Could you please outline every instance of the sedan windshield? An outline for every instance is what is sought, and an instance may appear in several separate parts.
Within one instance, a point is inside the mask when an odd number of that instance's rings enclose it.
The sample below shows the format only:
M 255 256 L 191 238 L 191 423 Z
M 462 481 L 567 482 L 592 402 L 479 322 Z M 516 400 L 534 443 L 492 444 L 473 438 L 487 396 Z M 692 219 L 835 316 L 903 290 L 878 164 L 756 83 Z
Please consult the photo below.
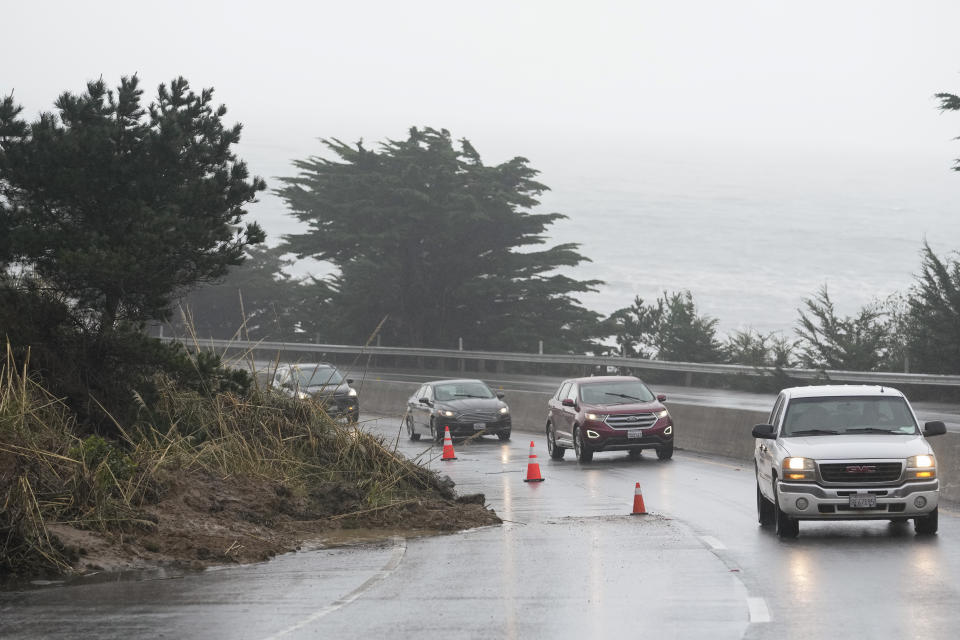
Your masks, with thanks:
M 481 381 L 462 381 L 454 383 L 446 383 L 435 385 L 435 399 L 439 401 L 448 401 L 466 398 L 494 398 L 495 394 Z
M 342 383 L 343 379 L 337 369 L 327 366 L 312 367 L 292 370 L 291 375 L 293 382 L 300 388 L 329 385 L 338 385 Z
M 641 382 L 637 380 L 582 384 L 580 392 L 581 399 L 584 403 L 598 405 L 624 404 L 652 402 L 655 398 L 651 391 Z
M 917 424 L 904 399 L 897 396 L 849 396 L 845 397 L 818 397 L 793 399 L 789 404 L 783 425 L 782 436 L 793 436 L 851 434 L 918 434 Z

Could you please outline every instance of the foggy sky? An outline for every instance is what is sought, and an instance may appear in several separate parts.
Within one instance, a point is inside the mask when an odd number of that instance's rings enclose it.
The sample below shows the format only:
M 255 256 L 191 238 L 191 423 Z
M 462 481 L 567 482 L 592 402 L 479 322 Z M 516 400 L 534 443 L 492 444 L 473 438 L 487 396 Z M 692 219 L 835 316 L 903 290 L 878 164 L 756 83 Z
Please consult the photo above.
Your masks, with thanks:
M 183 74 L 195 89 L 215 87 L 215 100 L 228 106 L 227 120 L 245 125 L 238 154 L 274 188 L 275 176 L 292 175 L 291 160 L 323 152 L 317 138 L 375 141 L 403 137 L 410 125 L 443 127 L 471 140 L 489 165 L 519 155 L 527 157 L 556 196 L 570 190 L 616 185 L 651 163 L 682 158 L 693 190 L 703 181 L 730 182 L 779 163 L 783 180 L 806 172 L 814 185 L 830 179 L 828 165 L 886 167 L 884 179 L 865 183 L 881 190 L 892 180 L 922 180 L 910 187 L 952 198 L 960 187 L 960 177 L 947 171 L 960 152 L 960 115 L 938 113 L 934 92 L 960 92 L 960 1 L 835 1 L 519 2 L 204 2 L 139 3 L 124 1 L 26 3 L 7 0 L 0 11 L 0 94 L 13 94 L 31 120 L 65 90 L 82 92 L 86 81 L 102 77 L 113 87 L 122 75 L 139 74 L 148 99 L 158 84 Z M 266 194 L 250 210 L 274 241 L 299 227 L 275 197 Z

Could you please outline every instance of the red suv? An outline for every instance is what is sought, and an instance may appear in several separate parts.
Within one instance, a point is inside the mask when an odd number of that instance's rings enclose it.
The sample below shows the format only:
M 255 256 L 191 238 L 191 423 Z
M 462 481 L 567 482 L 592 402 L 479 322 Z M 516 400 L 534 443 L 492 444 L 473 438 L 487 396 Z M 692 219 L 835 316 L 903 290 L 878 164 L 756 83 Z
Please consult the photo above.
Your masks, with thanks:
M 563 458 L 566 448 L 573 448 L 579 462 L 590 462 L 595 451 L 628 451 L 631 459 L 639 458 L 643 449 L 655 449 L 660 460 L 671 459 L 673 452 L 673 420 L 663 403 L 666 399 L 666 395 L 654 395 L 640 379 L 632 376 L 597 376 L 565 380 L 549 402 L 546 430 L 548 451 L 555 461 Z

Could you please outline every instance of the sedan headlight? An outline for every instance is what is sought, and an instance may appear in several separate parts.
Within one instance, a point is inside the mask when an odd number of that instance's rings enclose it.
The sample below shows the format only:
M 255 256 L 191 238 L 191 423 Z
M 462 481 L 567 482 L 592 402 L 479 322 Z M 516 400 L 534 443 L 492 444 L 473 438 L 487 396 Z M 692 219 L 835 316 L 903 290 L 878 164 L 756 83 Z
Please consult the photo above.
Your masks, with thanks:
M 438 409 L 438 414 L 443 417 L 452 417 L 456 414 L 453 411 L 445 409 Z
M 499 409 L 499 413 L 502 415 L 508 414 L 509 412 L 509 408 L 505 406 Z
M 789 457 L 784 459 L 782 465 L 783 479 L 791 481 L 811 481 L 815 480 L 815 465 L 812 459 L 800 457 Z
M 908 458 L 906 475 L 907 479 L 920 479 L 924 480 L 931 479 L 936 477 L 936 464 L 934 455 L 918 455 Z

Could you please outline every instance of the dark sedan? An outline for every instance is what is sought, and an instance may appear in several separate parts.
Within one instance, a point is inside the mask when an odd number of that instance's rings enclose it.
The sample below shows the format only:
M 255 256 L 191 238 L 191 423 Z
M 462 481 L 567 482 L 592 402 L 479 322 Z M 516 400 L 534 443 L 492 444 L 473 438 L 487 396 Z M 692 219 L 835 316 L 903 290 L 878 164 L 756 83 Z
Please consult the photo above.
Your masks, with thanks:
M 432 381 L 423 384 L 408 400 L 405 423 L 410 440 L 419 440 L 425 433 L 435 442 L 442 442 L 446 426 L 450 429 L 451 436 L 471 436 L 475 434 L 494 434 L 504 441 L 509 440 L 511 432 L 511 418 L 509 408 L 502 400 L 503 392 L 494 393 L 483 381 L 475 379 L 457 379 Z

